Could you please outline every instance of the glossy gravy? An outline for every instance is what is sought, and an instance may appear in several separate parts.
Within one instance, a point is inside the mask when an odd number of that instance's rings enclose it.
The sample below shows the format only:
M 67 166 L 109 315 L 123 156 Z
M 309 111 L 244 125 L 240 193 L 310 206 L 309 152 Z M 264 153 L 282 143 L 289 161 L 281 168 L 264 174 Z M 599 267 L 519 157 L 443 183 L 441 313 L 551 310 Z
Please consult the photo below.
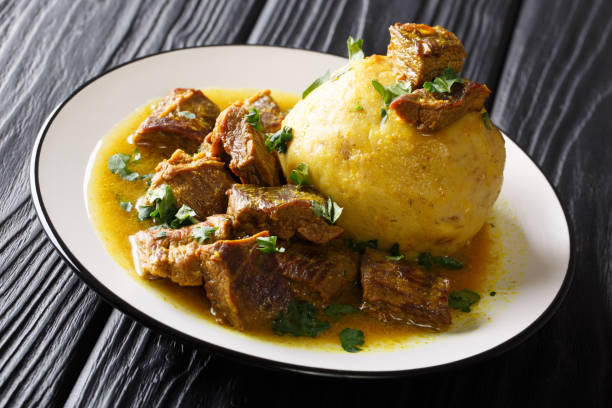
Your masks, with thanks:
M 135 279 L 158 294 L 164 299 L 177 307 L 202 318 L 214 320 L 203 287 L 181 287 L 167 280 L 149 280 L 138 277 L 134 270 L 128 237 L 138 231 L 154 225 L 151 221 L 139 222 L 135 208 L 128 212 L 119 205 L 123 201 L 130 201 L 133 205 L 138 198 L 145 193 L 147 186 L 145 180 L 125 181 L 107 169 L 107 160 L 115 153 L 132 153 L 136 147 L 126 140 L 152 111 L 155 101 L 139 108 L 110 131 L 101 141 L 94 160 L 87 192 L 89 214 L 107 250 L 118 263 Z M 366 340 L 365 349 L 375 345 L 382 347 L 404 343 L 406 339 L 432 335 L 430 331 L 408 326 L 380 322 L 361 313 L 344 317 L 314 339 L 310 338 L 274 335 L 271 328 L 263 328 L 247 334 L 271 341 L 300 346 L 339 349 L 338 332 L 347 327 L 363 330 Z M 444 272 L 451 282 L 451 290 L 471 289 L 486 297 L 493 288 L 487 286 L 487 276 L 497 269 L 500 257 L 500 241 L 492 224 L 486 223 L 470 245 L 454 256 L 466 265 L 465 269 Z M 234 102 L 251 96 L 257 91 L 250 89 L 206 89 L 204 93 L 222 109 Z M 140 162 L 129 167 L 140 174 L 154 173 L 155 166 L 164 158 L 158 152 L 139 147 L 141 154 Z M 290 109 L 300 98 L 296 95 L 273 91 L 272 95 L 284 111 Z M 354 293 L 344 300 L 358 306 L 360 301 L 359 293 Z M 462 313 L 452 310 L 453 322 L 464 317 Z

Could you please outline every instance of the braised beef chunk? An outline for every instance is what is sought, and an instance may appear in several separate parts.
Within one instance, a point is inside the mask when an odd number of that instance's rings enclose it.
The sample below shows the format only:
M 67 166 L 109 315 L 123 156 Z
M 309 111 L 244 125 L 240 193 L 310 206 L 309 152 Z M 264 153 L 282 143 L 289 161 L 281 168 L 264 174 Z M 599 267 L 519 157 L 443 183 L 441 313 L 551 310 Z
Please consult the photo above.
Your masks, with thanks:
M 362 310 L 376 317 L 382 321 L 402 321 L 406 323 L 438 330 L 446 328 L 451 322 L 451 318 L 448 305 L 449 287 L 449 282 L 447 278 L 440 277 L 411 265 L 406 261 L 393 261 L 385 259 L 385 253 L 373 249 L 367 248 L 361 260 L 361 279 L 363 290 L 363 299 Z
M 273 152 L 268 152 L 263 135 L 252 126 L 247 120 L 248 110 L 240 103 L 236 103 L 223 111 L 218 118 L 213 132 L 209 139 L 212 145 L 212 154 L 218 157 L 228 156 L 230 158 L 229 167 L 234 174 L 239 177 L 242 183 L 269 186 L 281 185 L 284 181 L 277 153 Z
M 227 206 L 227 197 L 226 192 L 235 182 L 230 173 L 225 167 L 223 163 L 211 157 L 207 157 L 205 153 L 199 153 L 193 157 L 178 149 L 170 158 L 159 163 L 151 183 L 151 190 L 164 184 L 168 185 L 172 190 L 177 200 L 179 206 L 186 204 L 196 212 L 199 218 L 203 219 L 212 214 L 225 213 Z
M 129 237 L 132 248 L 132 253 L 136 271 L 142 277 L 151 279 L 158 278 L 167 278 L 182 286 L 195 286 L 202 285 L 202 270 L 203 266 L 200 256 L 201 249 L 204 243 L 210 243 L 222 239 L 230 239 L 232 232 L 232 222 L 230 218 L 224 215 L 215 215 L 208 218 L 203 222 L 178 229 L 163 228 L 143 230 Z M 212 232 L 204 235 L 204 231 L 211 231 L 210 228 L 215 228 Z
M 490 92 L 486 85 L 480 84 L 465 79 L 463 84 L 457 83 L 453 84 L 450 94 L 444 93 L 429 92 L 424 89 L 419 89 L 409 94 L 405 94 L 394 100 L 390 106 L 403 120 L 414 125 L 420 131 L 435 131 L 447 126 L 457 120 L 470 111 L 480 111 Z
M 202 258 L 204 262 L 204 277 L 206 293 L 216 317 L 222 322 L 243 330 L 254 327 L 269 326 L 278 313 L 286 308 L 291 299 L 291 294 L 286 280 L 277 271 L 277 263 L 274 255 L 264 253 L 258 249 L 257 238 L 270 236 L 265 230 L 258 234 L 242 240 L 222 240 L 202 248 Z
M 319 244 L 324 244 L 340 236 L 344 232 L 340 226 L 330 225 L 322 218 L 314 214 L 312 207 L 313 202 L 324 202 L 324 198 L 313 192 L 298 188 L 294 185 L 285 185 L 277 187 L 260 187 L 252 185 L 235 184 L 229 192 L 229 197 L 227 213 L 234 217 L 236 230 L 252 234 L 266 230 L 282 239 L 288 239 L 296 235 L 309 241 Z
M 208 133 L 212 131 L 217 117 L 220 111 L 217 105 L 207 98 L 200 90 L 178 88 L 173 90 L 171 94 L 158 103 L 154 111 L 139 127 L 133 136 L 133 142 L 137 145 L 143 145 L 166 149 L 173 151 L 179 148 L 191 153 L 195 152 Z
M 395 69 L 397 73 L 398 80 L 409 80 L 414 88 L 419 88 L 427 81 L 431 81 L 442 73 L 447 67 L 451 67 L 457 72 L 461 71 L 466 54 L 463 46 L 457 37 L 451 32 L 439 26 L 432 27 L 422 24 L 409 23 L 405 24 L 396 23 L 390 27 L 391 38 L 388 47 L 387 55 L 392 58 Z
M 317 245 L 300 242 L 296 242 L 282 245 L 287 249 L 282 253 L 275 253 L 280 273 L 288 280 L 291 291 L 296 298 L 304 300 L 317 306 L 325 306 L 342 295 L 354 289 L 357 283 L 358 269 L 358 260 L 356 254 L 348 249 L 344 244 Z
M 265 90 L 244 101 L 246 109 L 256 108 L 259 112 L 261 125 L 262 125 L 264 133 L 273 133 L 280 130 L 282 121 L 284 119 L 285 115 L 277 104 L 270 95 L 270 90 Z

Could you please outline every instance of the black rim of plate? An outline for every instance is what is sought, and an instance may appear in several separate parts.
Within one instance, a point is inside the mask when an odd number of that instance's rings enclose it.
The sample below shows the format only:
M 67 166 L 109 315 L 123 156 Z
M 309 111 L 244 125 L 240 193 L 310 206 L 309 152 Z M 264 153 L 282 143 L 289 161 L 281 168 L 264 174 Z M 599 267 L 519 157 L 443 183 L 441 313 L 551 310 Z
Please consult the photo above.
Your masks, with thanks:
M 556 312 L 567 294 L 574 276 L 574 246 L 572 228 L 567 216 L 567 211 L 556 189 L 550 182 L 540 167 L 520 146 L 516 145 L 535 165 L 551 187 L 562 209 L 568 230 L 570 255 L 566 273 L 561 286 L 554 299 L 544 312 L 528 326 L 510 339 L 490 349 L 466 358 L 439 365 L 421 368 L 391 371 L 357 371 L 328 369 L 297 365 L 258 357 L 219 346 L 191 336 L 168 326 L 149 315 L 135 308 L 108 289 L 90 272 L 83 266 L 63 241 L 53 225 L 45 207 L 40 190 L 38 174 L 39 156 L 48 130 L 57 115 L 69 101 L 83 89 L 103 76 L 132 63 L 162 54 L 200 48 L 241 46 L 289 49 L 328 55 L 334 54 L 291 47 L 250 44 L 216 44 L 212 45 L 195 46 L 163 51 L 137 58 L 116 66 L 90 79 L 79 86 L 51 112 L 38 134 L 33 149 L 30 166 L 30 180 L 32 196 L 36 211 L 46 234 L 64 259 L 76 272 L 80 278 L 109 304 L 147 327 L 171 336 L 177 337 L 240 362 L 267 369 L 341 378 L 393 378 L 434 372 L 463 367 L 497 356 L 519 345 L 545 325 Z

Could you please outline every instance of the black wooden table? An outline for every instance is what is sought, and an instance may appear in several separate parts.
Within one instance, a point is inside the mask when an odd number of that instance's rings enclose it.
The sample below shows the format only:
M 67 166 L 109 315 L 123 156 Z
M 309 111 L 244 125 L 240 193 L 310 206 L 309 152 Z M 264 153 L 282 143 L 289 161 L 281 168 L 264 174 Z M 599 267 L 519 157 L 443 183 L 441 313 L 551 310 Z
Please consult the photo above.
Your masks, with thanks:
M 342 407 L 369 406 L 408 406 L 421 402 L 443 407 L 473 404 L 493 406 L 608 406 L 612 401 L 612 8 L 610 0 L 588 1 L 424 1 L 276 1 L 144 1 L 0 0 L 0 283 L 0 406 L 74 406 L 319 406 Z M 346 36 L 364 37 L 366 54 L 385 52 L 388 39 L 386 28 L 396 21 L 443 25 L 458 34 L 469 55 L 464 71 L 465 76 L 488 85 L 494 92 L 489 104 L 493 121 L 532 156 L 558 191 L 567 210 L 575 242 L 574 282 L 558 313 L 533 337 L 501 356 L 460 369 L 404 379 L 377 381 L 333 379 L 267 371 L 241 364 L 150 330 L 109 306 L 77 277 L 54 249 L 35 216 L 28 185 L 29 156 L 36 133 L 51 110 L 83 82 L 120 63 L 159 51 L 203 44 L 243 43 L 284 45 L 345 55 Z

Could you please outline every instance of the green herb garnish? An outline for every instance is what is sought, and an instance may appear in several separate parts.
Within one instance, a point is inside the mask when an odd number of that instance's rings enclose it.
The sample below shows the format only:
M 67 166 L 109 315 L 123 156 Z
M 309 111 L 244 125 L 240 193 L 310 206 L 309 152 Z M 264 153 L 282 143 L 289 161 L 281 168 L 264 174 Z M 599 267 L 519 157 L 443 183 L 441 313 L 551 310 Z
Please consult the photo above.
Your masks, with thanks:
M 176 213 L 173 220 L 170 223 L 171 228 L 177 229 L 184 225 L 188 225 L 193 224 L 199 222 L 196 212 L 190 207 L 186 205 L 182 205 L 180 209 Z
M 125 210 L 126 212 L 130 212 L 131 211 L 133 207 L 131 202 L 127 201 L 129 202 L 120 202 L 120 204 L 121 208 Z
M 385 108 L 381 108 L 381 127 L 385 123 L 388 117 L 388 114 L 386 109 Z
M 364 109 L 358 100 L 354 106 L 352 110 L 355 111 L 363 111 Z
M 156 210 L 155 209 L 155 205 L 145 206 L 141 206 L 137 205 L 136 207 L 138 218 L 140 221 L 144 221 L 146 219 L 151 217 L 151 213 Z
M 344 240 L 345 245 L 350 249 L 361 254 L 365 252 L 366 247 L 370 247 L 376 249 L 377 247 L 377 241 L 376 239 L 368 240 L 369 241 L 354 242 L 352 239 L 346 238 Z
M 256 240 L 258 245 L 257 249 L 264 253 L 269 254 L 277 252 L 280 253 L 286 252 L 284 247 L 276 248 L 277 240 L 277 236 L 270 236 L 268 237 L 261 237 Z
M 280 312 L 274 322 L 273 329 L 276 335 L 282 335 L 288 333 L 296 337 L 301 336 L 315 337 L 320 333 L 330 328 L 330 322 L 322 321 L 317 319 L 317 312 L 314 306 L 304 301 L 294 299 L 290 303 L 286 311 Z
M 420 253 L 417 259 L 417 264 L 428 269 L 435 265 L 447 269 L 460 269 L 465 268 L 463 264 L 455 259 L 449 256 L 434 257 L 429 253 Z
M 306 185 L 312 185 L 311 178 L 310 180 L 309 174 L 308 165 L 302 162 L 296 168 L 292 170 L 289 176 L 289 179 L 299 186 Z
M 321 203 L 314 200 L 312 207 L 313 211 L 317 216 L 322 217 L 328 221 L 332 226 L 337 221 L 341 214 L 343 209 L 328 196 L 326 203 Z
M 442 75 L 434 79 L 433 83 L 428 81 L 423 84 L 423 88 L 429 92 L 444 93 L 451 93 L 451 88 L 454 83 L 459 83 L 463 84 L 464 80 L 460 78 L 453 68 L 447 67 L 444 71 Z
M 198 241 L 198 243 L 203 244 L 208 240 L 212 238 L 218 229 L 217 227 L 201 226 L 197 226 L 192 229 L 190 236 L 191 237 Z
M 412 92 L 411 85 L 409 82 L 399 82 L 390 86 L 386 87 L 381 84 L 376 80 L 372 80 L 371 82 L 376 91 L 382 96 L 385 106 L 388 107 L 395 99 L 404 94 Z M 383 116 L 382 111 L 380 116 Z M 386 116 L 386 110 L 385 113 Z
M 490 297 L 491 295 L 492 297 L 496 295 L 496 292 L 495 291 L 491 291 L 490 293 Z
M 358 312 L 358 309 L 351 305 L 346 304 L 342 304 L 336 303 L 338 304 L 332 304 L 328 306 L 323 311 L 335 321 L 337 321 L 343 316 L 356 313 Z
M 293 136 L 292 132 L 292 128 L 287 126 L 283 126 L 281 130 L 277 131 L 276 133 L 265 135 L 265 145 L 269 153 L 275 150 L 280 153 L 286 153 L 288 143 L 292 140 Z
M 394 243 L 396 244 L 393 244 L 390 250 L 391 256 L 386 256 L 384 257 L 388 260 L 395 261 L 399 261 L 405 259 L 405 255 L 401 254 L 399 250 L 399 243 Z
M 247 120 L 252 127 L 261 132 L 263 129 L 260 119 L 260 115 L 258 109 L 254 108 L 250 108 L 248 113 L 246 117 Z
M 119 175 L 123 180 L 129 181 L 133 181 L 139 179 L 139 174 L 128 169 L 128 164 L 134 164 L 139 161 L 141 156 L 139 151 L 136 148 L 133 153 L 130 155 L 122 153 L 117 153 L 111 156 L 108 161 L 107 165 L 111 173 Z
M 467 289 L 463 289 L 463 290 L 451 292 L 449 296 L 449 306 L 455 309 L 458 309 L 464 312 L 469 312 L 471 311 L 470 307 L 480 300 L 480 295 L 472 290 Z
M 364 344 L 364 335 L 362 331 L 356 329 L 346 328 L 340 332 L 339 336 L 342 346 L 345 351 L 353 353 L 361 351 L 361 348 L 357 347 Z
M 318 87 L 327 81 L 328 81 L 330 75 L 330 71 L 328 69 L 325 74 L 318 78 L 309 86 L 303 91 L 302 95 L 302 99 L 307 98 L 305 97 L 309 94 Z
M 347 40 L 348 57 L 350 62 L 351 63 L 355 61 L 360 60 L 364 58 L 364 53 L 362 49 L 363 43 L 363 39 L 359 39 L 355 40 L 350 35 Z
M 488 130 L 490 130 L 492 129 L 490 120 L 489 113 L 487 112 L 483 112 L 481 116 L 485 126 Z
M 167 237 L 167 235 L 166 231 L 159 231 L 153 236 L 157 239 L 161 239 Z
M 178 116 L 191 120 L 195 119 L 196 117 L 197 116 L 193 113 L 189 111 L 180 111 L 179 113 L 178 111 Z

